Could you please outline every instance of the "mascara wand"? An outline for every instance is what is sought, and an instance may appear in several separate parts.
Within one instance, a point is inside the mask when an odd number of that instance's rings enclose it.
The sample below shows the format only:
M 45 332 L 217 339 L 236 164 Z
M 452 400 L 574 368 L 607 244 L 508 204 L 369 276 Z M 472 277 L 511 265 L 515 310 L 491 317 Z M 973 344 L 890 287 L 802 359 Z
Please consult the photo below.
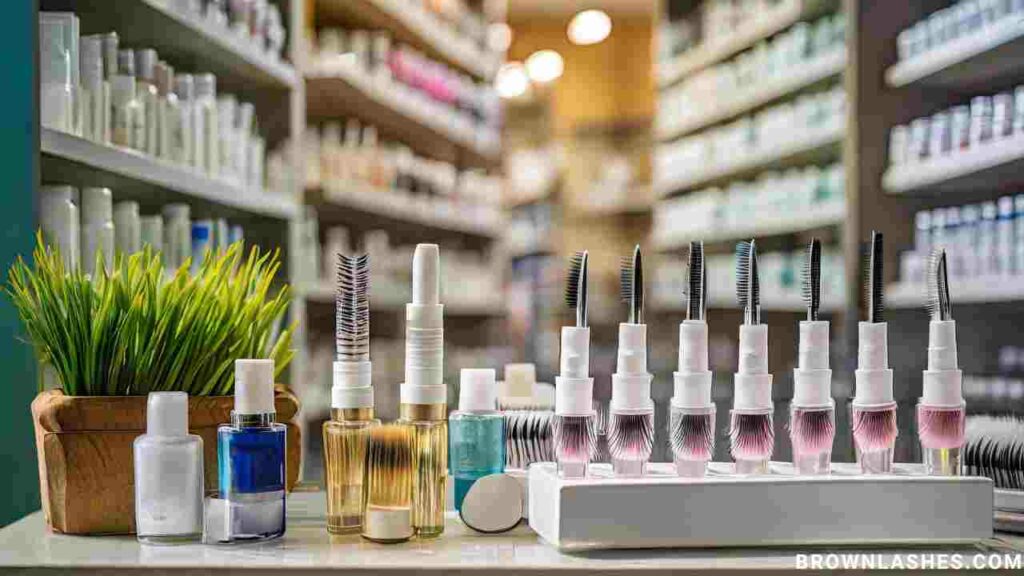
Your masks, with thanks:
M 586 477 L 596 438 L 593 405 L 593 379 L 589 375 L 589 356 L 590 330 L 587 324 L 588 286 L 588 252 L 576 252 L 570 260 L 565 293 L 566 304 L 575 312 L 575 326 L 563 326 L 561 333 L 560 373 L 556 378 L 556 405 L 553 429 L 555 444 L 555 456 L 559 475 L 569 478 Z
M 829 473 L 832 448 L 835 434 L 835 404 L 831 396 L 831 371 L 829 367 L 829 322 L 818 320 L 821 292 L 821 242 L 817 239 L 812 239 L 808 246 L 803 273 L 803 294 L 807 310 L 807 319 L 799 323 L 800 338 L 799 343 L 798 366 L 794 371 L 794 396 L 791 408 L 790 438 L 792 443 L 794 467 L 799 474 L 816 475 Z
M 962 395 L 962 371 L 958 368 L 955 322 L 952 317 L 952 309 L 949 291 L 946 250 L 936 250 L 930 258 L 927 276 L 929 323 L 928 365 L 923 374 L 923 392 L 917 408 L 918 430 L 926 472 L 932 475 L 959 475 L 961 451 L 965 436 L 965 402 Z
M 887 325 L 883 319 L 884 304 L 883 283 L 883 234 L 873 231 L 870 243 L 865 252 L 865 304 L 867 311 L 867 321 L 861 321 L 858 326 L 858 367 L 855 372 L 856 390 L 852 414 L 852 431 L 860 465 L 864 473 L 891 473 L 895 440 L 898 433 L 896 407 L 893 392 L 893 372 L 888 366 L 887 339 Z
M 735 375 L 734 405 L 730 420 L 731 453 L 736 463 L 736 473 L 741 474 L 764 474 L 768 472 L 768 464 L 773 451 L 774 435 L 771 394 L 772 376 L 768 371 L 768 338 L 767 325 L 761 323 L 760 310 L 760 289 L 755 240 L 739 242 L 736 251 L 737 294 L 740 305 L 744 308 L 744 323 L 740 326 L 738 371 Z
M 684 477 L 702 477 L 706 475 L 707 464 L 713 457 L 716 408 L 711 397 L 712 373 L 709 369 L 708 350 L 708 327 L 706 321 L 707 281 L 703 243 L 691 241 L 690 245 L 685 298 L 687 298 L 687 319 L 679 326 L 679 346 L 677 370 L 674 374 L 674 390 L 670 412 L 670 442 L 677 474 Z
M 341 411 L 369 409 L 369 416 L 363 414 L 361 420 L 372 419 L 373 399 L 373 390 L 371 386 L 371 364 L 369 354 L 369 255 L 351 256 L 338 254 L 336 300 L 336 348 L 337 358 L 333 366 L 332 410 Z
M 646 326 L 643 322 L 643 278 L 641 250 L 638 244 L 634 249 L 631 257 L 623 259 L 620 277 L 622 300 L 629 305 L 628 322 L 619 324 L 617 366 L 612 378 L 612 395 L 609 412 L 608 433 L 608 445 L 614 472 L 620 476 L 642 476 L 653 448 L 654 405 L 650 397 L 651 384 L 653 377 L 647 370 Z

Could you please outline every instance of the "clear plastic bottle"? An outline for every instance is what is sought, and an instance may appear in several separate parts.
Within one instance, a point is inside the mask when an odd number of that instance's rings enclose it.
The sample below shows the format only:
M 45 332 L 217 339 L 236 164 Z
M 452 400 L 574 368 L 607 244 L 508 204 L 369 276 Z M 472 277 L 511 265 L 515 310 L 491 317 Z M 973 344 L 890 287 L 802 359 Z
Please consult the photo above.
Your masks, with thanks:
M 149 394 L 147 405 L 147 432 L 135 439 L 133 447 L 134 458 L 136 529 L 139 541 L 150 543 L 194 542 L 200 540 L 203 532 L 204 488 L 203 443 L 200 436 L 188 434 L 188 395 L 183 392 L 155 392 Z
M 210 176 L 217 176 L 219 169 L 220 143 L 218 135 L 216 78 L 213 74 L 206 73 L 195 76 L 195 98 L 193 110 L 193 164 L 196 168 Z
M 196 166 L 195 156 L 196 152 L 194 145 L 195 115 L 193 111 L 194 103 L 194 77 L 189 74 L 177 74 L 175 78 L 175 93 L 177 97 L 177 108 L 167 111 L 173 115 L 167 119 L 172 123 L 171 127 L 172 161 L 185 165 Z M 180 142 L 177 136 L 180 132 L 181 137 Z
M 188 160 L 190 144 L 186 137 L 188 118 L 176 93 L 173 67 L 161 62 L 156 65 L 156 80 L 161 99 L 160 103 L 158 132 L 159 138 L 158 150 L 160 158 L 179 164 L 186 164 Z
M 137 97 L 142 106 L 144 141 L 139 149 L 154 157 L 159 155 L 160 145 L 159 127 L 160 123 L 160 94 L 156 85 L 156 75 L 157 53 L 152 49 L 144 49 L 135 51 L 136 79 L 136 87 Z
M 473 484 L 482 477 L 503 472 L 505 461 L 504 418 L 496 408 L 496 381 L 495 371 L 490 369 L 462 369 L 460 376 L 460 393 L 459 410 L 449 415 L 450 453 L 450 464 L 454 485 L 455 507 L 461 511 L 463 499 Z
M 118 73 L 112 79 L 112 143 L 116 145 L 131 148 L 145 152 L 145 141 L 146 133 L 144 109 L 137 96 L 134 52 L 130 50 L 119 50 L 118 55 Z
M 332 409 L 332 418 L 323 424 L 323 435 L 325 466 L 325 481 L 327 500 L 327 529 L 332 534 L 357 533 L 361 531 L 364 517 L 363 496 L 367 444 L 371 428 L 380 425 L 380 420 L 373 418 L 373 408 L 358 408 L 354 409 Z
M 115 246 L 115 230 L 113 216 L 112 192 L 109 188 L 93 187 L 85 187 L 81 191 L 82 206 L 81 241 L 83 270 L 90 275 L 96 272 L 97 252 L 102 253 L 105 268 L 108 272 L 114 264 Z

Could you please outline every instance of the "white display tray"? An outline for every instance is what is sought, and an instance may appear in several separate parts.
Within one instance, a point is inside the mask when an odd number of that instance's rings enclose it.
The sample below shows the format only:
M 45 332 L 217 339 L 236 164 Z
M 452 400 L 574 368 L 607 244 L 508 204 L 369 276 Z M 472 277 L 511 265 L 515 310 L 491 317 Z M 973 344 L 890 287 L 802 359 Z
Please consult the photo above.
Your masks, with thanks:
M 830 476 L 796 476 L 790 464 L 772 462 L 770 475 L 745 477 L 732 474 L 732 463 L 712 463 L 705 479 L 678 478 L 671 463 L 649 463 L 647 477 L 632 479 L 613 478 L 608 464 L 591 464 L 591 477 L 584 479 L 559 479 L 554 463 L 533 464 L 529 472 L 529 525 L 549 543 L 561 549 L 709 547 L 870 544 L 953 543 L 973 542 L 993 537 L 993 484 L 988 478 L 923 476 L 920 464 L 897 465 L 893 475 L 864 476 L 854 464 L 835 463 Z

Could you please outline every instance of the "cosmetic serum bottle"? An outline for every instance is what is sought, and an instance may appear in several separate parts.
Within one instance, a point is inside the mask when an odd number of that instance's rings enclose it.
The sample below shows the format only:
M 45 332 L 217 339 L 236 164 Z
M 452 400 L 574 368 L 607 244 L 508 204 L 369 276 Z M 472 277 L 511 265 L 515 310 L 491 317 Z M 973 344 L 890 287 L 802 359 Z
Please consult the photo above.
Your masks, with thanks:
M 803 294 L 807 308 L 807 319 L 799 323 L 798 367 L 794 369 L 794 394 L 790 414 L 790 438 L 792 443 L 794 468 L 798 474 L 815 475 L 829 474 L 835 430 L 835 403 L 831 396 L 831 370 L 829 366 L 829 322 L 819 319 L 821 288 L 821 245 L 819 239 L 812 239 L 807 250 L 803 281 Z
M 867 321 L 860 321 L 858 327 L 858 365 L 855 375 L 856 390 L 852 405 L 852 428 L 856 457 L 864 473 L 890 473 L 892 469 L 895 441 L 898 433 L 897 420 L 897 407 L 893 392 L 893 371 L 888 367 L 887 325 L 883 318 L 883 238 L 881 233 L 873 232 L 867 256 L 868 277 L 866 291 Z
M 768 326 L 761 321 L 759 276 L 755 241 L 742 241 L 737 247 L 737 294 L 740 305 L 744 310 L 744 320 L 739 332 L 739 349 L 738 370 L 734 377 L 734 404 L 730 416 L 730 450 L 735 462 L 736 474 L 754 475 L 767 474 L 774 445 L 773 407 L 771 394 L 773 377 L 768 370 Z
M 371 428 L 379 425 L 380 421 L 374 417 L 374 396 L 371 384 L 372 368 L 369 356 L 369 259 L 368 255 L 350 256 L 338 254 L 336 306 L 336 345 L 337 359 L 333 365 L 333 380 L 331 404 L 331 419 L 322 425 L 327 503 L 327 528 L 332 535 L 361 532 L 364 515 L 363 496 L 367 442 Z
M 590 331 L 587 322 L 587 310 L 588 252 L 576 252 L 571 260 L 566 289 L 566 303 L 575 312 L 576 326 L 563 326 L 561 332 L 560 374 L 556 377 L 556 405 L 552 428 L 557 472 L 562 478 L 583 478 L 587 476 L 596 441 L 595 416 L 593 406 L 593 379 L 589 375 L 589 355 Z
M 219 496 L 227 503 L 227 541 L 247 541 L 268 539 L 280 536 L 285 532 L 285 462 L 286 426 L 275 422 L 274 391 L 274 361 L 267 359 L 241 359 L 235 361 L 235 404 L 230 424 L 218 427 Z
M 144 145 L 142 149 L 151 156 L 155 157 L 159 155 L 160 94 L 156 84 L 156 75 L 157 53 L 152 49 L 142 49 L 135 52 L 137 95 L 142 107 L 144 134 Z
M 479 478 L 504 471 L 505 458 L 504 417 L 497 409 L 496 380 L 495 370 L 490 369 L 464 369 L 460 371 L 459 410 L 449 416 L 450 438 L 450 463 L 454 484 L 455 508 L 461 512 L 463 501 L 470 488 Z
M 443 306 L 440 302 L 440 268 L 439 247 L 434 244 L 418 244 L 414 250 L 412 302 L 406 308 L 405 382 L 400 385 L 400 423 L 412 427 L 414 480 L 413 485 L 413 524 L 417 536 L 423 538 L 437 537 L 443 533 L 448 461 L 447 392 L 443 379 Z
M 712 400 L 712 373 L 709 368 L 708 345 L 708 326 L 706 321 L 707 287 L 703 242 L 690 242 L 687 285 L 687 319 L 680 324 L 679 336 L 678 368 L 674 375 L 674 393 L 671 401 L 669 438 L 677 474 L 682 477 L 704 477 L 714 453 L 716 407 Z
M 928 364 L 923 374 L 923 393 L 917 407 L 918 431 L 926 474 L 931 475 L 955 476 L 960 474 L 961 449 L 965 440 L 965 419 L 966 406 L 962 393 L 962 372 L 958 366 L 955 325 L 949 293 L 946 252 L 940 249 L 931 256 L 928 274 L 928 300 L 931 319 L 929 323 Z
M 608 433 L 608 447 L 614 473 L 618 476 L 633 477 L 644 475 L 647 463 L 653 450 L 654 430 L 654 404 L 650 397 L 650 393 L 653 376 L 647 370 L 646 326 L 643 319 L 644 307 L 642 257 L 638 244 L 630 257 L 623 260 L 621 272 L 621 297 L 629 306 L 628 322 L 619 324 L 617 366 L 612 378 L 612 396 L 609 410 Z
M 201 437 L 188 433 L 188 395 L 183 392 L 154 392 L 149 394 L 147 402 L 147 432 L 136 438 L 133 445 L 134 459 L 136 530 L 139 540 L 146 543 L 162 544 L 200 541 L 203 533 L 204 489 L 203 444 Z

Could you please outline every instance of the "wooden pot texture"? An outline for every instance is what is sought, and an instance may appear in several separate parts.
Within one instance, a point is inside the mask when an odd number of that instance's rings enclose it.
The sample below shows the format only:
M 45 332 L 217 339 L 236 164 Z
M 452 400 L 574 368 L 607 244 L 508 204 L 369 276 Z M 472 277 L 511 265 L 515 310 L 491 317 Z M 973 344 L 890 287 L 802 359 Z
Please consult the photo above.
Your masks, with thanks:
M 39 393 L 31 405 L 37 447 L 42 508 L 48 525 L 56 532 L 71 534 L 130 534 L 135 533 L 133 442 L 146 428 L 146 396 L 105 397 L 67 396 L 57 389 Z M 229 422 L 234 400 L 232 396 L 189 397 L 189 427 L 191 433 L 201 436 L 203 441 L 205 484 L 208 493 L 216 493 L 218 485 L 217 427 Z M 299 401 L 286 387 L 278 385 L 275 390 L 277 421 L 287 425 L 286 448 L 286 478 L 288 492 L 294 487 L 299 474 L 301 453 L 300 430 L 295 418 L 299 408 Z

